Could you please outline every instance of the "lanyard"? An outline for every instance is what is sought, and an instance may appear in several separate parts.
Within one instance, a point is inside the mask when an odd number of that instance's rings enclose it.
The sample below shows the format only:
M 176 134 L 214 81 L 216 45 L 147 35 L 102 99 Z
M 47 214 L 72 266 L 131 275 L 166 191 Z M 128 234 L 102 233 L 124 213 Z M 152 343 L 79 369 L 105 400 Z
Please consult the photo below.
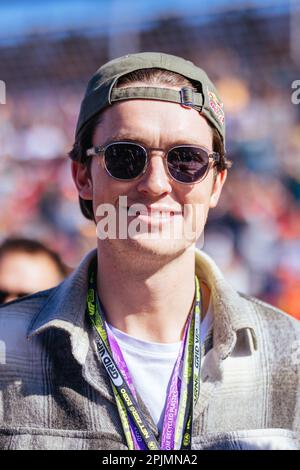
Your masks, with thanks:
M 199 282 L 195 275 L 195 296 L 194 309 L 190 314 L 185 325 L 182 344 L 172 375 L 165 410 L 161 439 L 160 444 L 157 440 L 146 420 L 137 402 L 137 398 L 132 379 L 119 346 L 112 332 L 106 326 L 104 311 L 97 294 L 96 283 L 96 263 L 90 267 L 89 284 L 87 298 L 87 311 L 93 326 L 98 355 L 110 378 L 125 437 L 130 450 L 141 450 L 145 449 L 154 450 L 163 449 L 167 450 L 180 449 L 185 450 L 191 447 L 193 409 L 199 397 L 199 381 L 201 354 L 200 342 L 201 298 Z

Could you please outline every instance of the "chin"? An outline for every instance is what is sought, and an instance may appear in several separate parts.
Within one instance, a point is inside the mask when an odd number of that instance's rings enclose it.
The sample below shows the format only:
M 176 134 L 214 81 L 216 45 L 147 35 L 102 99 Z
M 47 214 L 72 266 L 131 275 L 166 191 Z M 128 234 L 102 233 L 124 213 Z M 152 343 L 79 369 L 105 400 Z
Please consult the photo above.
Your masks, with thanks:
M 135 252 L 140 255 L 163 258 L 171 259 L 175 258 L 179 256 L 195 244 L 182 239 L 178 240 L 166 239 L 152 239 L 144 237 L 141 235 L 125 240 L 120 240 L 120 243 L 124 243 L 124 248 L 126 244 L 126 250 L 131 253 Z

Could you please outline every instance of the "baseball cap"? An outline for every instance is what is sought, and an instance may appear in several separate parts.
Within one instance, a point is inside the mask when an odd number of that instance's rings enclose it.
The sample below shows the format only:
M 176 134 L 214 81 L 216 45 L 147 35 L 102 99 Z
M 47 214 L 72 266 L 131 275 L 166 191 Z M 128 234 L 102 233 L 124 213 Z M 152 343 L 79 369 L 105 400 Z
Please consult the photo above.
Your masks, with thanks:
M 223 104 L 219 97 L 216 89 L 204 70 L 198 67 L 192 62 L 177 56 L 158 52 L 145 52 L 141 53 L 130 54 L 117 58 L 106 63 L 97 70 L 88 83 L 85 95 L 82 101 L 76 129 L 76 138 L 83 127 L 89 120 L 101 111 L 119 101 L 131 99 L 150 99 L 174 102 L 186 107 L 193 108 L 203 114 L 212 125 L 216 127 L 225 143 L 225 117 Z M 179 90 L 165 87 L 145 86 L 131 86 L 124 88 L 116 88 L 117 81 L 123 76 L 134 71 L 149 68 L 157 68 L 177 73 L 191 80 L 198 91 L 196 92 L 190 87 L 184 87 Z

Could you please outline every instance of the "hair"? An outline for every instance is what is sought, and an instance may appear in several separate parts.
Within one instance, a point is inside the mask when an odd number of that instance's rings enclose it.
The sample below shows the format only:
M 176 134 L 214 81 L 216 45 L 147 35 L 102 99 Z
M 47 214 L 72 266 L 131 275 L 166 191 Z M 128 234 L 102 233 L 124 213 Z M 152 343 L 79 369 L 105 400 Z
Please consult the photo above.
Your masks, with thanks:
M 181 88 L 185 86 L 192 87 L 195 92 L 199 91 L 198 84 L 177 73 L 157 68 L 151 68 L 147 69 L 141 69 L 127 74 L 120 78 L 116 84 L 116 88 L 125 88 L 136 83 L 141 83 L 149 85 L 154 85 L 176 87 Z M 80 131 L 77 137 L 72 149 L 68 154 L 71 159 L 85 165 L 90 176 L 90 171 L 92 156 L 86 156 L 86 150 L 93 146 L 93 137 L 96 129 L 101 123 L 101 112 L 89 120 Z M 212 128 L 213 147 L 213 151 L 219 153 L 220 157 L 220 161 L 214 166 L 214 178 L 216 178 L 217 174 L 225 169 L 229 169 L 233 164 L 226 156 L 223 140 L 217 128 L 206 119 L 208 124 Z M 93 210 L 93 204 L 91 200 L 84 200 L 79 195 L 79 201 L 81 212 L 87 219 L 95 221 Z
M 69 269 L 65 266 L 60 257 L 57 253 L 42 243 L 36 240 L 29 239 L 23 238 L 6 238 L 0 245 L 0 263 L 2 258 L 3 259 L 5 255 L 12 253 L 24 253 L 34 255 L 42 254 L 48 257 L 55 265 L 59 273 L 64 277 L 69 274 Z

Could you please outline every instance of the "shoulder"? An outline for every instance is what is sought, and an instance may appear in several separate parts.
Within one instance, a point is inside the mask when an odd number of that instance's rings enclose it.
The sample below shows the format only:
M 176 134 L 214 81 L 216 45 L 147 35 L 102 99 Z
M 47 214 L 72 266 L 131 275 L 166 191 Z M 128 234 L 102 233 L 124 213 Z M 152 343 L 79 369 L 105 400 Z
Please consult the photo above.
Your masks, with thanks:
M 299 399 L 300 391 L 299 377 L 300 371 L 300 322 L 296 318 L 277 308 L 259 299 L 244 294 L 238 293 L 249 305 L 249 311 L 252 312 L 257 342 L 256 360 L 258 369 L 261 373 L 262 381 L 265 385 L 265 392 L 268 392 L 269 398 L 268 407 L 272 414 L 272 420 L 274 427 L 292 429 L 299 434 L 300 426 L 300 403 Z
M 0 320 L 3 320 L 3 318 L 7 318 L 8 321 L 15 319 L 20 316 L 25 317 L 30 317 L 42 307 L 56 287 L 50 289 L 42 291 L 37 292 L 33 294 L 22 297 L 4 304 L 0 305 Z
M 48 300 L 48 299 L 55 288 L 54 288 L 39 292 L 10 302 L 0 306 L 0 364 L 1 362 L 1 350 L 2 352 L 2 362 L 3 360 L 3 354 L 16 350 L 21 351 L 27 348 L 27 333 L 32 321 L 40 310 Z
M 263 320 L 264 320 L 268 323 L 275 328 L 280 324 L 288 329 L 300 333 L 300 321 L 291 315 L 276 307 L 270 304 L 255 297 L 238 292 L 239 296 L 243 298 L 251 307 L 253 312 Z
M 274 306 L 257 298 L 237 292 L 249 305 L 254 326 L 259 349 L 263 350 L 265 354 L 272 357 L 272 363 L 283 364 L 287 367 L 300 365 L 300 321 L 294 317 Z

